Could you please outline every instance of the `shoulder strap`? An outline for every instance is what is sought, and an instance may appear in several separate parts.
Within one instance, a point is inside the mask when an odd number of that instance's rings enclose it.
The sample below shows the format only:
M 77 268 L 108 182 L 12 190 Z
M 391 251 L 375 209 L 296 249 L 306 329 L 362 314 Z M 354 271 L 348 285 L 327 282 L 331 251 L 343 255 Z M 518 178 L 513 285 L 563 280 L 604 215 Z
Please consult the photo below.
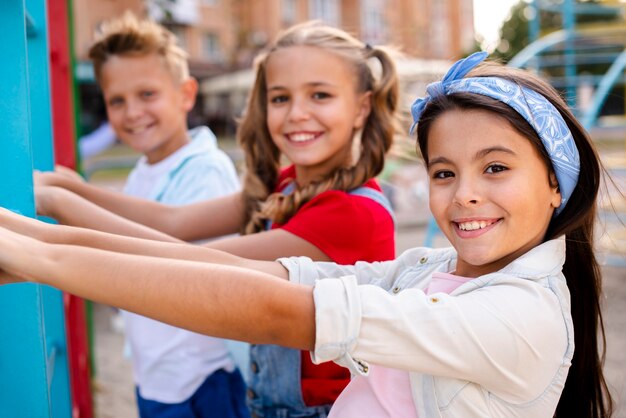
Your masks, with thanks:
M 391 204 L 387 197 L 381 192 L 366 186 L 361 186 L 347 192 L 347 194 L 369 198 L 383 207 L 390 215 L 395 226 L 397 223 Z M 287 195 L 291 193 L 295 190 L 295 185 L 293 181 L 283 189 L 281 193 Z M 270 230 L 272 226 L 271 220 L 266 220 L 265 225 L 265 229 Z
M 348 192 L 349 194 L 364 197 L 371 199 L 383 207 L 388 212 L 392 219 L 394 226 L 397 225 L 396 219 L 393 211 L 391 203 L 385 195 L 381 192 L 372 188 L 364 186 L 360 186 L 360 187 L 353 189 Z

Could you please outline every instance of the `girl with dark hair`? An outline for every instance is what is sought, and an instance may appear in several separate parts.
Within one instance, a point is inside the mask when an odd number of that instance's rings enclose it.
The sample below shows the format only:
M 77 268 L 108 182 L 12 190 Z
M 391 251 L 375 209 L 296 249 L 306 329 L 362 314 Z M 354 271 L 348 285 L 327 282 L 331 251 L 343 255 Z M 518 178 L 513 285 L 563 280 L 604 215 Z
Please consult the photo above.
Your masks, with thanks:
M 202 248 L 156 243 L 139 258 L 132 252 L 134 238 L 114 238 L 125 242 L 129 254 L 107 251 L 106 237 L 94 238 L 95 248 L 72 246 L 57 237 L 83 233 L 74 229 L 44 224 L 3 211 L 0 217 L 0 268 L 5 270 L 4 282 L 24 280 L 48 284 L 93 300 L 114 305 L 209 335 L 308 349 L 315 362 L 335 361 L 349 368 L 355 376 L 332 408 L 331 417 L 375 416 L 380 417 L 610 417 L 613 407 L 603 376 L 597 334 L 604 339 L 599 301 L 601 279 L 591 243 L 601 165 L 590 139 L 552 88 L 527 73 L 480 63 L 487 55 L 479 52 L 455 64 L 442 81 L 428 86 L 428 95 L 415 101 L 412 112 L 430 181 L 430 207 L 439 226 L 454 248 L 440 249 L 414 248 L 392 261 L 374 263 L 360 262 L 353 266 L 314 262 L 306 257 L 280 259 L 276 262 L 250 260 Z

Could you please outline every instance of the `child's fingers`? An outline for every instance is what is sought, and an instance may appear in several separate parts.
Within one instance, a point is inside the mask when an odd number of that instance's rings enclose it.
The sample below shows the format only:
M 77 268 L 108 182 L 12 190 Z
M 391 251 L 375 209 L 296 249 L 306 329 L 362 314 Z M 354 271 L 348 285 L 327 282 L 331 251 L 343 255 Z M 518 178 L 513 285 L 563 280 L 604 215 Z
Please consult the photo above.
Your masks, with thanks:
M 55 168 L 55 171 L 49 171 L 41 172 L 43 171 L 34 170 L 33 175 L 33 181 L 35 186 L 55 186 L 59 185 L 63 181 L 84 182 L 84 180 L 79 174 L 72 170 L 62 166 L 57 165 Z
M 75 171 L 64 166 L 59 165 L 55 165 L 55 173 L 62 175 L 66 178 L 75 181 L 84 182 L 84 180 L 82 176 Z
M 43 186 L 47 185 L 48 181 L 49 181 L 50 177 L 48 172 L 42 172 L 34 169 L 33 174 L 33 179 L 34 185 L 35 187 L 39 186 Z

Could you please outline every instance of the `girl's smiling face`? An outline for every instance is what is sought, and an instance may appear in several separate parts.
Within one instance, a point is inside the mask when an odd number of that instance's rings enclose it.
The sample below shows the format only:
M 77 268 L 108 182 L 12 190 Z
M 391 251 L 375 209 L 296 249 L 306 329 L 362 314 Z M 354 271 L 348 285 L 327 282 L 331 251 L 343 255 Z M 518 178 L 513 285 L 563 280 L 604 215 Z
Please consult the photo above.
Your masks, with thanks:
M 442 114 L 432 123 L 428 136 L 428 171 L 430 182 L 430 208 L 442 231 L 457 251 L 458 255 L 456 274 L 468 277 L 475 277 L 498 270 L 542 242 L 554 210 L 560 205 L 561 197 L 556 188 L 550 185 L 551 176 L 544 162 L 532 143 L 502 117 L 484 110 L 451 110 Z
M 275 144 L 295 166 L 299 184 L 305 184 L 313 180 L 318 180 L 337 168 L 351 164 L 352 155 L 351 146 L 355 130 L 362 128 L 370 111 L 370 92 L 357 93 L 355 69 L 346 59 L 335 53 L 314 46 L 293 46 L 279 49 L 271 53 L 266 64 L 267 108 L 267 126 Z

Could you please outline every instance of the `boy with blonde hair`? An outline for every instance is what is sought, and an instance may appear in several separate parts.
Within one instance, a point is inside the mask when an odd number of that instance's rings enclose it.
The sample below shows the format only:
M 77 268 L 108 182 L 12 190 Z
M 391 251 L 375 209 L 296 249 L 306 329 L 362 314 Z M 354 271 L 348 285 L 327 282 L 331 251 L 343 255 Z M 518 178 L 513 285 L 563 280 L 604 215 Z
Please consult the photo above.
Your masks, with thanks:
M 215 135 L 205 126 L 187 131 L 187 113 L 193 108 L 198 88 L 198 82 L 189 75 L 187 55 L 177 44 L 173 34 L 153 21 L 138 19 L 129 12 L 122 17 L 105 23 L 89 52 L 98 82 L 103 93 L 109 121 L 119 139 L 143 155 L 129 176 L 124 192 L 132 196 L 174 205 L 181 205 L 234 193 L 240 187 L 232 161 L 218 148 Z M 140 418 L 191 417 L 244 417 L 249 415 L 245 406 L 245 386 L 240 373 L 233 363 L 224 341 L 183 330 L 128 312 L 123 312 L 128 339 L 131 349 Z

